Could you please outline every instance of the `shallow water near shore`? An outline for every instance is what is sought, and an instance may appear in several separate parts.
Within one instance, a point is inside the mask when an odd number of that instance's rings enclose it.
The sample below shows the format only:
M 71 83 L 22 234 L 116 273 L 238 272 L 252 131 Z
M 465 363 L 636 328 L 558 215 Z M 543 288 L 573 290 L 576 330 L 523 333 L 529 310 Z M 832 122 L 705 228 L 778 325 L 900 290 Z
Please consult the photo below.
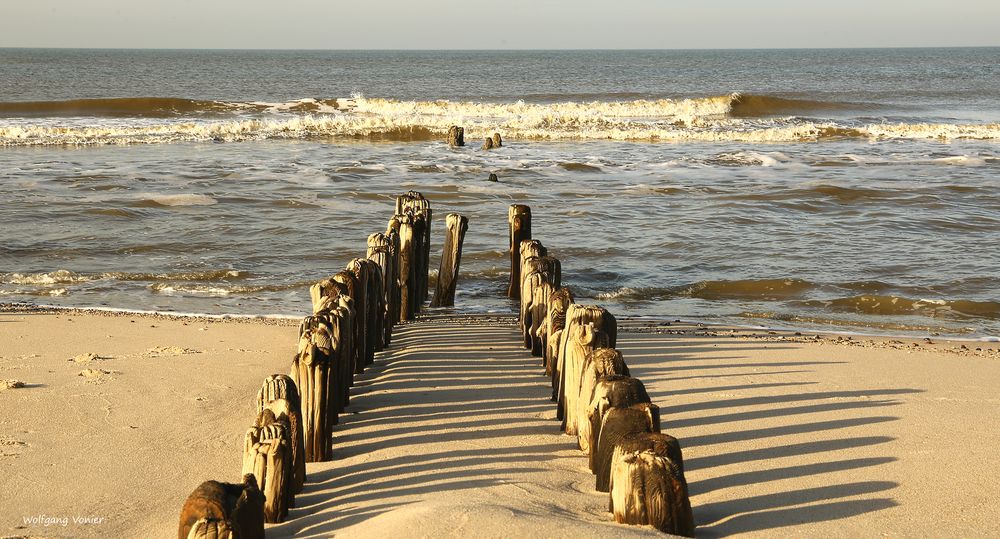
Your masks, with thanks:
M 564 279 L 582 301 L 600 303 L 616 313 L 771 326 L 835 329 L 894 334 L 1000 335 L 1000 195 L 1000 140 L 997 133 L 996 49 L 871 52 L 854 79 L 844 78 L 844 61 L 860 62 L 861 53 L 784 51 L 564 53 L 475 53 L 439 57 L 423 53 L 305 53 L 290 67 L 287 53 L 0 51 L 2 65 L 35 65 L 17 72 L 28 81 L 5 89 L 22 100 L 0 102 L 0 222 L 0 301 L 222 314 L 301 314 L 308 310 L 307 286 L 363 254 L 366 235 L 384 229 L 396 193 L 415 188 L 431 199 L 436 214 L 434 252 L 440 249 L 444 214 L 455 211 L 470 216 L 457 299 L 459 312 L 506 311 L 506 207 L 514 202 L 532 205 L 534 233 L 563 261 Z M 249 75 L 271 73 L 248 88 L 218 83 L 218 70 L 187 81 L 141 76 L 126 96 L 113 78 L 99 79 L 102 67 L 131 60 L 189 68 L 204 61 Z M 81 73 L 77 91 L 39 83 L 58 72 L 53 63 Z M 500 76 L 521 65 L 524 71 L 503 94 L 468 74 Z M 450 124 L 466 124 L 469 147 L 449 150 L 440 135 Z M 505 136 L 505 148 L 483 153 L 475 139 L 498 128 Z M 782 80 L 749 69 L 764 58 L 774 62 Z M 457 85 L 446 73 L 462 74 L 469 84 Z M 959 66 L 978 71 L 959 81 Z M 596 65 L 592 78 L 579 78 L 586 66 Z M 434 71 L 452 61 L 451 73 Z

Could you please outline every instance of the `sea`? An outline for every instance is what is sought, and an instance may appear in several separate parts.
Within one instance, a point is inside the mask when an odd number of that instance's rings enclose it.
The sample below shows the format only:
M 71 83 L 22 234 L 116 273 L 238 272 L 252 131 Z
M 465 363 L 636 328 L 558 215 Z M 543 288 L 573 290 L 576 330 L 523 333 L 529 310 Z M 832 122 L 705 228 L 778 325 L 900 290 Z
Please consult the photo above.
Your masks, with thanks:
M 437 268 L 446 213 L 457 212 L 469 217 L 455 312 L 509 312 L 507 207 L 514 203 L 531 205 L 533 233 L 562 261 L 563 279 L 580 302 L 602 304 L 617 315 L 775 328 L 991 339 L 1000 333 L 1000 48 L 943 48 L 931 49 L 560 51 L 288 51 L 0 49 L 0 302 L 221 315 L 303 315 L 309 312 L 308 286 L 365 253 L 366 236 L 385 229 L 397 194 L 416 189 L 432 200 L 432 267 Z M 451 149 L 444 138 L 450 126 L 463 126 L 467 146 Z M 482 151 L 483 139 L 500 132 L 504 147 Z

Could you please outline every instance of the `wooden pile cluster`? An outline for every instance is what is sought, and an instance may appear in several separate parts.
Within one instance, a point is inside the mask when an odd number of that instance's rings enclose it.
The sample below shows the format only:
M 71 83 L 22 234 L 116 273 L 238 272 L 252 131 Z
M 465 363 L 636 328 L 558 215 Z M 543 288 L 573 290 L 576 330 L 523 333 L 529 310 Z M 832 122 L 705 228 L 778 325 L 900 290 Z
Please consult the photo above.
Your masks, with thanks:
M 660 410 L 650 399 L 642 382 L 631 376 L 622 354 L 616 347 L 617 321 L 611 313 L 600 306 L 575 304 L 571 289 L 562 286 L 561 265 L 538 240 L 531 239 L 531 211 L 527 205 L 512 205 L 509 210 L 511 275 L 507 296 L 520 300 L 519 321 L 525 347 L 542 360 L 545 373 L 551 379 L 552 395 L 563 432 L 577 436 L 579 448 L 588 459 L 590 469 L 596 476 L 596 490 L 609 493 L 609 509 L 618 523 L 652 526 L 670 534 L 693 536 L 694 524 L 683 467 L 681 448 L 676 439 L 661 432 Z
M 389 346 L 393 328 L 398 322 L 413 319 L 427 300 L 432 211 L 429 203 L 419 192 L 412 191 L 396 198 L 396 208 L 385 233 L 375 233 L 368 236 L 366 258 L 354 258 L 344 270 L 310 287 L 313 313 L 300 323 L 297 353 L 291 363 L 290 375 L 275 374 L 266 378 L 256 397 L 256 419 L 245 435 L 241 485 L 208 481 L 199 486 L 186 500 L 181 513 L 178 538 L 263 538 L 265 523 L 283 522 L 306 480 L 306 463 L 332 460 L 333 430 L 349 401 L 354 378 L 373 362 L 375 353 Z M 451 213 L 447 219 L 449 234 L 439 274 L 447 276 L 443 288 L 440 278 L 435 303 L 452 305 L 467 218 Z

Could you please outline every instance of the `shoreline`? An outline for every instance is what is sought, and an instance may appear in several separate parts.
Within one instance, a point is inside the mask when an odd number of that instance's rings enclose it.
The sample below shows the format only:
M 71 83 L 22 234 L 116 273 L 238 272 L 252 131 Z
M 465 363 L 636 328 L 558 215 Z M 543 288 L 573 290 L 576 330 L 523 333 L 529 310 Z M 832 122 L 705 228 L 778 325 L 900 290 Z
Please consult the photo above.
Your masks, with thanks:
M 811 342 L 810 336 L 832 337 L 835 341 L 854 346 L 866 341 L 892 341 L 899 344 L 906 343 L 934 344 L 938 342 L 978 344 L 977 349 L 993 350 L 1000 356 L 1000 337 L 987 336 L 975 338 L 944 335 L 933 333 L 922 335 L 859 332 L 833 329 L 827 330 L 789 327 L 707 322 L 701 320 L 649 315 L 617 316 L 621 332 L 679 334 L 684 335 L 696 328 L 704 328 L 713 336 L 720 336 L 724 331 L 727 336 L 741 336 L 749 338 L 771 338 L 777 336 L 777 340 L 795 340 L 799 342 Z M 299 322 L 308 312 L 299 315 L 281 314 L 222 314 L 135 310 L 110 307 L 76 307 L 16 302 L 0 302 L 0 313 L 22 313 L 47 314 L 70 313 L 115 317 L 130 316 L 156 319 L 238 323 L 297 326 Z M 437 311 L 428 306 L 419 318 L 422 322 L 443 319 L 457 320 L 482 318 L 502 320 L 510 318 L 516 324 L 516 312 L 455 312 L 445 307 Z M 681 330 L 671 327 L 676 324 L 687 329 Z

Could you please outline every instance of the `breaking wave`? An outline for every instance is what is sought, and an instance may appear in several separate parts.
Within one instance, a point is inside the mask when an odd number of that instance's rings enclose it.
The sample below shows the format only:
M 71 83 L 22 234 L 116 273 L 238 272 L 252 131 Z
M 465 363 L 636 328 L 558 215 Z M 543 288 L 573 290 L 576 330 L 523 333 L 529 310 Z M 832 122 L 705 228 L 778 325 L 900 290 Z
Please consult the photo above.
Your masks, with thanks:
M 194 281 L 213 282 L 237 280 L 242 280 L 250 277 L 249 272 L 231 269 L 227 269 L 173 273 L 141 273 L 119 272 L 87 273 L 79 273 L 63 269 L 54 271 L 33 273 L 8 273 L 0 274 L 0 284 L 29 285 L 45 285 L 68 284 L 101 280 L 128 281 Z
M 381 98 L 306 99 L 284 103 L 232 103 L 166 98 L 136 98 L 24 103 L 0 103 L 0 115 L 15 119 L 0 124 L 0 146 L 131 144 L 183 142 L 232 142 L 273 139 L 355 139 L 405 141 L 441 140 L 452 125 L 464 125 L 467 139 L 475 140 L 500 132 L 509 140 L 608 140 L 665 142 L 705 141 L 762 142 L 790 142 L 848 138 L 885 139 L 1000 139 L 1000 124 L 866 123 L 843 120 L 816 120 L 788 114 L 852 108 L 857 105 L 737 94 L 687 99 L 534 103 L 488 103 L 441 101 L 404 101 Z M 122 116 L 137 117 L 132 120 L 113 119 Z
M 157 118 L 193 115 L 214 115 L 238 113 L 285 112 L 310 113 L 334 111 L 337 106 L 336 100 L 327 100 L 305 99 L 284 103 L 246 102 L 232 102 L 190 99 L 170 97 L 131 97 L 127 98 L 108 98 L 21 102 L 0 102 L 0 117 L 148 117 Z
M 788 302 L 799 307 L 882 316 L 918 315 L 936 318 L 965 318 L 972 317 L 1000 319 L 1000 302 L 962 299 L 917 298 L 907 297 L 899 293 L 911 294 L 932 293 L 932 289 L 898 289 L 886 283 L 869 281 L 823 284 L 800 279 L 751 279 L 737 280 L 700 281 L 695 283 L 670 287 L 635 288 L 625 287 L 597 294 L 595 298 L 625 303 L 690 298 L 714 301 Z M 831 296 L 823 299 L 811 299 L 817 296 Z M 845 291 L 856 295 L 841 296 Z

